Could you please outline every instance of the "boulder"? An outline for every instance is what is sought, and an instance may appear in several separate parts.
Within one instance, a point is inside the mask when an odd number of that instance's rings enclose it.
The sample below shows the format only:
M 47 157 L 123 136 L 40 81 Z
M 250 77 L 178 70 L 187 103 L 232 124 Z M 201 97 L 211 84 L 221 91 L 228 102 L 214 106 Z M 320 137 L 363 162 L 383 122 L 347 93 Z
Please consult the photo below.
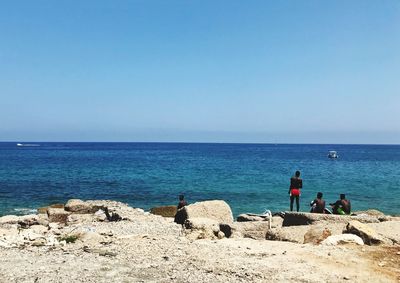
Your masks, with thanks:
M 39 219 L 38 215 L 34 214 L 30 214 L 32 215 L 28 215 L 20 216 L 19 219 L 18 223 L 21 227 L 26 228 L 33 225 L 38 225 L 39 223 Z
M 64 204 L 58 203 L 54 204 L 52 204 L 50 205 L 45 207 L 41 207 L 37 209 L 37 213 L 40 214 L 47 214 L 47 209 L 50 208 L 60 208 L 64 209 Z
M 49 222 L 66 223 L 67 223 L 68 217 L 70 214 L 71 213 L 64 210 L 65 209 L 57 208 L 49 208 L 47 211 Z
M 250 238 L 254 239 L 263 240 L 266 238 L 266 234 L 269 228 L 269 224 L 268 221 L 251 221 L 249 222 L 236 222 L 232 224 L 231 223 L 232 231 L 232 237 L 237 238 Z
M 165 206 L 155 207 L 151 208 L 150 213 L 157 215 L 159 215 L 165 217 L 175 217 L 177 211 L 177 207 L 173 205 L 169 205 L 171 206 Z
M 275 228 L 268 230 L 267 229 L 266 238 L 268 240 L 281 241 L 285 241 L 297 243 L 303 243 L 304 241 L 304 236 L 309 229 L 309 227 L 307 226 L 290 226 L 292 227 L 287 227 Z
M 219 223 L 215 220 L 210 219 L 206 218 L 191 218 L 186 220 L 184 224 L 185 232 L 186 236 L 190 239 L 194 240 L 199 239 L 215 239 L 217 238 L 220 231 Z
M 347 224 L 346 228 L 345 233 L 348 233 L 357 235 L 357 236 L 361 237 L 365 244 L 370 245 L 377 245 L 386 243 L 385 239 L 381 236 L 372 228 L 365 224 L 361 223 L 357 221 L 351 221 Z
M 379 223 L 380 221 L 375 217 L 367 215 L 352 216 L 346 215 L 321 214 L 314 213 L 296 212 L 285 212 L 283 226 L 291 226 L 308 225 L 323 221 L 323 222 L 336 223 L 346 223 L 352 220 L 357 220 L 363 223 Z
M 328 237 L 324 240 L 321 243 L 321 245 L 335 246 L 341 244 L 351 244 L 364 245 L 364 243 L 362 239 L 356 235 L 352 234 L 342 234 L 338 235 L 333 235 Z
M 246 214 L 241 214 L 236 218 L 237 222 L 244 222 L 261 221 L 265 221 L 269 219 L 265 216 L 253 214 L 248 214 L 248 213 Z
M 192 204 L 186 206 L 178 210 L 175 218 L 175 222 L 179 224 L 184 224 L 187 219 L 196 218 L 206 218 L 214 220 L 219 223 L 223 223 L 228 224 L 233 223 L 233 217 L 231 209 L 228 204 L 224 201 L 220 200 L 213 200 L 211 201 L 207 201 L 199 202 Z
M 5 215 L 7 216 L 0 217 L 0 225 L 7 224 L 17 224 L 19 220 L 19 217 L 15 215 Z
M 73 213 L 82 214 L 90 214 L 94 213 L 99 210 L 100 207 L 97 206 L 81 200 L 79 199 L 70 199 L 66 204 L 65 206 L 65 210 Z
M 304 236 L 304 243 L 311 243 L 316 245 L 319 244 L 328 237 L 332 235 L 332 233 L 328 228 L 312 227 L 306 232 L 306 233 Z

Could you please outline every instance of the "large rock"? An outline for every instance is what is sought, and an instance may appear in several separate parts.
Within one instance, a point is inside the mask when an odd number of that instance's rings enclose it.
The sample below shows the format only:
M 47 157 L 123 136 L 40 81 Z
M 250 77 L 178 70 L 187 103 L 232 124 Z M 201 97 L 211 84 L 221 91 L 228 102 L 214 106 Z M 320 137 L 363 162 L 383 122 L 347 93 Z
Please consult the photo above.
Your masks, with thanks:
M 185 230 L 185 233 L 188 238 L 193 240 L 200 239 L 215 239 L 219 237 L 218 235 L 220 231 L 221 233 L 220 227 L 218 221 L 207 218 L 196 218 L 196 217 L 185 220 L 184 226 Z
M 41 207 L 37 209 L 38 214 L 47 214 L 48 207 L 49 208 L 63 208 L 64 210 L 64 204 L 56 203 L 57 204 L 52 204 L 48 206 L 44 207 Z
M 268 221 L 250 221 L 248 222 L 236 222 L 230 225 L 232 229 L 232 237 L 237 238 L 249 238 L 261 240 L 265 240 L 267 232 L 269 228 L 269 224 Z
M 101 207 L 92 204 L 88 202 L 83 201 L 79 199 L 71 199 L 66 203 L 65 208 L 65 210 L 73 213 L 82 214 L 90 214 L 94 213 L 100 209 Z
M 236 218 L 237 222 L 244 222 L 261 221 L 265 221 L 269 219 L 265 216 L 261 215 L 250 214 L 246 213 L 247 214 L 241 214 Z
M 19 224 L 21 227 L 26 228 L 32 225 L 40 224 L 38 222 L 39 218 L 37 215 L 33 214 L 29 215 L 25 215 L 21 216 L 9 215 L 1 217 L 0 218 L 0 225 L 9 224 Z
M 320 243 L 322 244 L 320 245 L 337 246 L 335 245 L 346 244 L 351 244 L 351 243 L 359 245 L 364 245 L 363 240 L 359 237 L 357 235 L 351 234 L 341 234 L 339 235 L 334 235 L 330 236 Z
M 311 227 L 306 233 L 304 236 L 304 243 L 311 243 L 316 245 L 319 244 L 328 237 L 332 235 L 332 232 L 327 228 L 315 227 Z
M 0 217 L 0 225 L 7 224 L 17 224 L 19 220 L 19 216 L 13 215 L 5 215 L 7 216 Z
M 266 234 L 266 238 L 267 240 L 280 241 L 285 241 L 297 243 L 303 243 L 304 241 L 304 236 L 309 229 L 309 227 L 307 226 L 290 226 L 292 227 L 287 227 L 275 228 L 268 230 Z
M 49 208 L 47 211 L 49 223 L 50 222 L 67 223 L 68 217 L 70 214 L 70 212 L 63 210 L 65 209 L 57 208 Z
M 39 216 L 35 214 L 32 214 L 28 215 L 24 215 L 19 217 L 19 219 L 18 223 L 21 227 L 26 228 L 30 226 L 40 224 L 39 221 Z
M 346 229 L 346 231 L 344 232 L 354 234 L 362 238 L 365 244 L 370 245 L 377 245 L 387 243 L 389 243 L 372 228 L 365 224 L 361 223 L 357 221 L 351 221 L 347 224 Z
M 233 223 L 233 217 L 231 209 L 228 204 L 224 201 L 220 200 L 214 200 L 210 201 L 206 201 L 194 203 L 184 207 L 178 210 L 175 218 L 175 222 L 179 224 L 184 224 L 187 219 L 196 218 L 206 218 L 214 220 L 220 223 L 224 223 L 228 224 Z
M 173 205 L 169 206 L 165 206 L 155 207 L 151 208 L 150 213 L 157 215 L 159 215 L 165 217 L 175 217 L 177 211 L 177 207 Z
M 377 217 L 372 216 L 368 215 L 350 216 L 346 215 L 321 214 L 314 213 L 294 212 L 286 212 L 284 216 L 283 226 L 292 226 L 307 225 L 314 224 L 318 222 L 343 223 L 346 223 L 352 220 L 356 220 L 363 223 L 378 223 L 380 222 Z

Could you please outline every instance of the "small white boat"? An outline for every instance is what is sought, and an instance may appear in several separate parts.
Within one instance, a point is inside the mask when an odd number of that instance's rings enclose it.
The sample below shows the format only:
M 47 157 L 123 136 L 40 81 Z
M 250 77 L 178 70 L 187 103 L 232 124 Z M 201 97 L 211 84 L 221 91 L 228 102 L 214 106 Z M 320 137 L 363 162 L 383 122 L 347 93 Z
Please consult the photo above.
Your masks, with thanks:
M 339 157 L 339 156 L 336 151 L 329 151 L 328 156 L 328 158 L 335 159 Z
M 25 144 L 17 143 L 16 146 L 21 147 L 37 147 L 41 145 L 37 144 Z

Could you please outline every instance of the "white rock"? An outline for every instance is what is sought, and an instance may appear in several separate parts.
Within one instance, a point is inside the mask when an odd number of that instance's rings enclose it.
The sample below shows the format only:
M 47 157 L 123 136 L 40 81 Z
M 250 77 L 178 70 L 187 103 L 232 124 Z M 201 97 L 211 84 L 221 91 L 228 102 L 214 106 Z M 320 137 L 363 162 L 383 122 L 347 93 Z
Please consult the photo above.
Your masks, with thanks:
M 320 245 L 336 246 L 336 245 L 352 243 L 359 245 L 364 245 L 364 243 L 362 239 L 358 236 L 353 234 L 341 234 L 339 235 L 334 235 L 330 236 L 320 243 L 322 244 Z

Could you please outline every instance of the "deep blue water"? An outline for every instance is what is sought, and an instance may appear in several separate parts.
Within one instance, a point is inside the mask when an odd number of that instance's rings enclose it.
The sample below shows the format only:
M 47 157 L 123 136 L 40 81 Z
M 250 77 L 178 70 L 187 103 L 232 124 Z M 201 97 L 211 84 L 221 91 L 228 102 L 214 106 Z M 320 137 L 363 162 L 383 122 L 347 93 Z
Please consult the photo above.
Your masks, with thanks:
M 94 199 L 111 199 L 126 202 L 133 206 L 148 209 L 154 206 L 176 204 L 178 195 L 184 193 L 188 202 L 212 199 L 223 199 L 229 203 L 235 215 L 245 212 L 262 213 L 266 208 L 274 211 L 287 210 L 289 205 L 288 190 L 290 178 L 296 170 L 302 171 L 303 187 L 301 199 L 301 211 L 309 211 L 308 204 L 315 196 L 318 191 L 322 191 L 326 200 L 331 203 L 338 198 L 339 193 L 345 193 L 352 202 L 353 210 L 377 208 L 387 213 L 400 214 L 400 145 L 329 145 L 241 144 L 147 143 L 39 143 L 40 147 L 17 147 L 15 143 L 0 143 L 0 215 L 20 213 L 26 213 L 30 209 L 58 202 L 64 202 L 71 198 Z M 326 157 L 330 149 L 336 150 L 340 156 L 338 160 L 331 160 Z

